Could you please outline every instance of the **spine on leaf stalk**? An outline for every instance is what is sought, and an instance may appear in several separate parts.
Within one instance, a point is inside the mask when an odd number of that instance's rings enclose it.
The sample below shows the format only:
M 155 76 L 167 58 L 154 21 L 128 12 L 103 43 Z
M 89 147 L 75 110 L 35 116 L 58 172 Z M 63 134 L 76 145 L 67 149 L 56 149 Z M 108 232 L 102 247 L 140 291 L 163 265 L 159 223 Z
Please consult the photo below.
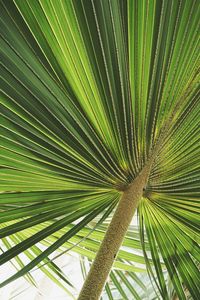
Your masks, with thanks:
M 146 185 L 151 167 L 153 161 L 149 161 L 139 174 L 123 193 L 104 238 L 84 284 L 80 294 L 77 300 L 98 300 L 100 297 L 107 278 L 111 269 L 116 256 L 126 234 L 129 225 L 132 219 L 143 193 L 143 189 Z

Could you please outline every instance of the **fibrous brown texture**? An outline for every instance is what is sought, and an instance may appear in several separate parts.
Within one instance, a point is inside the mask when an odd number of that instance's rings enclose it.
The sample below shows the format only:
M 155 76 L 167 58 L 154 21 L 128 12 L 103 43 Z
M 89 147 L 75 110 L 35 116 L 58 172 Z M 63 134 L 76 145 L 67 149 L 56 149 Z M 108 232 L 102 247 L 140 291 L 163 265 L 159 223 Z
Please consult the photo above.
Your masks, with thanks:
M 146 185 L 151 164 L 150 161 L 143 169 L 140 173 L 128 187 L 123 193 L 106 233 L 103 241 L 96 256 L 78 299 L 79 300 L 98 300 L 100 297 L 103 288 L 119 249 L 123 241 L 125 235 L 130 224 L 136 209 L 141 198 L 143 193 L 143 189 Z

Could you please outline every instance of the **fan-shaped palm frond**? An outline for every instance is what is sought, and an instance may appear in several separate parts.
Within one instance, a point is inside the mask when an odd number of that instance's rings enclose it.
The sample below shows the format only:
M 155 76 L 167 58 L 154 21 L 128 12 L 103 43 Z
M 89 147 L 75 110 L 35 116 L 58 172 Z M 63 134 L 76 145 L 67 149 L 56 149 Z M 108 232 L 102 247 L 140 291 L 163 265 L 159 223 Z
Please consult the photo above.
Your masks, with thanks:
M 0 284 L 1 287 L 21 276 L 34 283 L 30 271 L 37 266 L 51 278 L 55 271 L 57 283 L 66 288 L 70 283 L 49 255 L 56 251 L 73 251 L 93 261 L 106 233 L 109 217 L 122 208 L 127 206 L 133 194 L 136 202 L 131 209 L 138 206 L 139 228 L 129 227 L 115 261 L 110 279 L 124 300 L 130 292 L 134 300 L 144 297 L 135 288 L 132 282 L 141 283 L 141 278 L 133 276 L 133 272 L 148 272 L 158 298 L 169 299 L 172 291 L 167 284 L 170 280 L 179 299 L 186 299 L 185 289 L 195 300 L 200 298 L 200 277 L 197 263 L 200 259 L 199 243 L 200 151 L 200 130 L 199 121 L 200 109 L 199 86 L 199 26 L 200 8 L 199 1 L 147 0 L 2 0 L 0 6 L 1 57 L 0 138 L 0 236 L 5 247 L 0 257 L 0 265 L 15 259 L 18 271 Z M 113 299 L 111 286 L 107 282 L 105 289 L 109 299 Z M 27 256 L 28 263 L 24 264 L 21 257 L 22 252 Z M 128 194 L 130 198 L 115 210 L 117 203 L 123 202 Z M 112 239 L 117 238 L 117 231 Z

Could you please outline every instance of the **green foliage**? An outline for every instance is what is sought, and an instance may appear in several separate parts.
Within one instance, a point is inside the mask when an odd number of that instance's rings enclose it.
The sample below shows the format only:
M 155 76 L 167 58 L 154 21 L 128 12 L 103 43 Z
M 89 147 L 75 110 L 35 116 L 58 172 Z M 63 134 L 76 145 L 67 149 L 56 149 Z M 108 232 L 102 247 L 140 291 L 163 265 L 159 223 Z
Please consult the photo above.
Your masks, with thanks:
M 168 281 L 172 282 L 179 299 L 185 299 L 185 287 L 194 299 L 199 299 L 200 276 L 197 263 L 200 259 L 199 243 L 200 153 L 200 136 L 199 117 L 200 113 L 199 78 L 200 45 L 198 32 L 200 13 L 199 1 L 148 0 L 22 0 L 2 0 L 0 6 L 1 55 L 0 134 L 0 209 L 1 215 L 0 236 L 7 250 L 0 257 L 0 265 L 14 258 L 20 269 L 17 273 L 0 284 L 0 287 L 24 274 L 31 283 L 35 281 L 28 272 L 37 265 L 48 275 L 65 288 L 70 284 L 61 271 L 48 256 L 56 250 L 61 251 L 69 249 L 93 260 L 106 229 L 104 221 L 116 206 L 121 194 L 120 189 L 128 185 L 137 175 L 157 146 L 158 152 L 152 168 L 148 183 L 138 209 L 139 229 L 130 228 L 113 268 L 111 280 L 124 298 L 126 293 L 119 284 L 120 279 L 124 289 L 128 289 L 134 299 L 142 298 L 132 285 L 132 280 L 140 282 L 131 272 L 148 272 L 153 279 L 159 298 L 169 299 L 170 291 Z M 110 300 L 114 298 L 108 283 L 105 290 Z M 27 256 L 29 263 L 25 266 L 20 257 L 21 252 Z M 92 231 L 91 222 L 94 218 L 96 225 Z M 41 252 L 40 245 L 45 245 L 46 250 Z M 122 270 L 127 271 L 129 275 L 125 276 Z M 169 279 L 164 275 L 167 269 Z M 57 274 L 60 281 L 51 274 Z

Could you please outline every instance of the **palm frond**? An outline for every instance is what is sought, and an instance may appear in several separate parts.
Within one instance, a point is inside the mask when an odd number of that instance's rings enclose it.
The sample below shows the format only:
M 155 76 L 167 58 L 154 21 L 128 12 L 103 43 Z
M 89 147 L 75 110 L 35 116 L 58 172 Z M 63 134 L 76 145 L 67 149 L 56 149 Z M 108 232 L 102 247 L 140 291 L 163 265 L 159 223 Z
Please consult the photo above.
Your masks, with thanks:
M 200 113 L 199 76 L 200 47 L 198 34 L 200 10 L 199 1 L 115 0 L 68 0 L 2 0 L 0 4 L 0 53 L 2 62 L 1 69 L 0 118 L 0 236 L 5 248 L 0 257 L 0 265 L 13 259 L 20 270 L 0 284 L 2 286 L 22 276 L 33 282 L 30 271 L 37 266 L 48 276 L 52 278 L 54 273 L 63 280 L 56 282 L 66 287 L 68 281 L 49 255 L 55 252 L 72 251 L 93 260 L 105 233 L 109 219 L 123 191 L 136 177 L 153 152 L 155 157 L 148 181 L 138 208 L 139 228 L 130 227 L 111 272 L 111 279 L 123 298 L 127 298 L 125 290 L 129 290 L 135 299 L 143 298 L 131 284 L 132 271 L 149 273 L 159 298 L 170 299 L 170 290 L 166 274 L 168 274 L 176 293 L 180 299 L 186 299 L 185 287 L 194 299 L 199 299 L 200 289 L 198 261 L 200 260 L 199 237 L 200 137 L 199 117 Z M 113 299 L 111 286 L 107 283 L 105 290 L 109 299 Z M 25 266 L 21 258 L 23 252 L 30 261 Z M 44 252 L 39 248 L 43 244 Z M 126 276 L 124 271 L 131 275 Z

